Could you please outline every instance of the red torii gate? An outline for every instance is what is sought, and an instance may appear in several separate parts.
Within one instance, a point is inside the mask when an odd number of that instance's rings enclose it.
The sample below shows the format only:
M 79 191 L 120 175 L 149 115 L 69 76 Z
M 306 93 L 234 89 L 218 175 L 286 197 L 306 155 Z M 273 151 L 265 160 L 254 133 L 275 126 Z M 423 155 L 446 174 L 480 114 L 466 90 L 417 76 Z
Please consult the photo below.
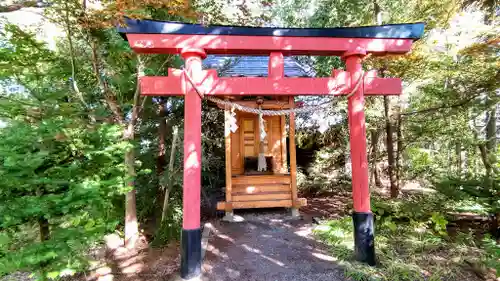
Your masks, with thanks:
M 125 35 L 132 49 L 138 53 L 179 54 L 185 59 L 185 70 L 198 89 L 202 89 L 205 94 L 219 96 L 243 95 L 266 96 L 322 95 L 350 93 L 360 78 L 363 82 L 348 100 L 348 115 L 352 168 L 353 215 L 356 258 L 371 265 L 375 263 L 373 215 L 370 208 L 364 108 L 364 95 L 398 95 L 402 92 L 401 80 L 397 78 L 378 78 L 375 71 L 364 74 L 361 61 L 367 55 L 403 54 L 409 52 L 413 42 L 422 36 L 424 23 L 403 24 L 347 28 L 297 29 L 213 26 L 144 20 L 140 21 L 127 19 L 127 27 L 118 30 Z M 187 279 L 199 276 L 201 271 L 200 189 L 201 185 L 201 98 L 182 70 L 169 69 L 167 77 L 148 76 L 140 79 L 141 94 L 158 96 L 181 95 L 185 96 L 183 203 L 183 219 L 181 277 Z M 216 69 L 202 70 L 202 61 L 209 54 L 240 55 L 270 55 L 269 77 L 244 77 L 226 78 L 217 76 Z M 285 55 L 308 55 L 341 56 L 346 65 L 346 71 L 334 69 L 330 78 L 284 78 L 284 59 Z

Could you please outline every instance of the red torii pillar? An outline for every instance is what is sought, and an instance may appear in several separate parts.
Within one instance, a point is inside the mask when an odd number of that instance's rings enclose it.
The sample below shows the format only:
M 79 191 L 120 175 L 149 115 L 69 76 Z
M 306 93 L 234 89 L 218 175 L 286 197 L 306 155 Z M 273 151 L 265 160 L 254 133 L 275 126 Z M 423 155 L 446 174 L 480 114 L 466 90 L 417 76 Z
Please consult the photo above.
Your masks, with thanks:
M 185 97 L 184 114 L 184 159 L 183 182 L 183 226 L 181 239 L 182 243 L 181 268 L 181 278 L 190 278 L 201 274 L 201 239 L 200 216 L 201 176 L 201 98 L 188 82 L 184 79 L 184 93 Z M 194 81 L 200 81 L 203 75 L 202 66 L 202 60 L 206 57 L 206 53 L 200 49 L 184 49 L 181 54 L 185 61 L 185 71 L 191 76 Z
M 369 175 L 368 166 L 366 144 L 366 131 L 364 109 L 364 82 L 348 99 L 348 118 L 350 147 L 352 171 L 352 187 L 353 207 L 354 211 L 352 215 L 354 226 L 355 250 L 357 259 L 371 265 L 375 265 L 374 231 L 374 223 L 373 216 L 370 205 Z M 347 53 L 344 57 L 346 65 L 346 70 L 351 74 L 351 81 L 357 81 L 362 78 L 363 74 L 362 65 L 362 57 L 367 54 L 362 50 L 356 50 L 358 51 Z
M 352 168 L 352 188 L 354 207 L 353 217 L 356 259 L 371 265 L 375 264 L 373 215 L 370 208 L 370 201 L 364 108 L 364 95 L 399 95 L 401 91 L 401 80 L 396 78 L 377 78 L 375 72 L 369 72 L 363 75 L 362 60 L 366 54 L 402 54 L 409 51 L 414 40 L 418 39 L 423 31 L 423 23 L 354 28 L 312 29 L 278 29 L 274 28 L 216 27 L 152 21 L 137 21 L 129 20 L 127 28 L 120 30 L 126 35 L 131 47 L 138 53 L 158 53 L 179 54 L 185 59 L 185 71 L 191 77 L 196 88 L 201 89 L 205 94 L 218 96 L 241 95 L 284 95 L 288 96 L 301 95 L 344 95 L 350 93 L 359 80 L 361 86 L 348 98 L 348 114 Z M 183 216 L 181 278 L 188 279 L 199 276 L 201 271 L 200 195 L 201 191 L 201 98 L 182 70 L 169 69 L 169 75 L 165 77 L 146 76 L 140 79 L 141 95 L 185 95 Z M 269 64 L 270 77 L 237 77 L 233 78 L 217 77 L 216 70 L 202 70 L 202 62 L 208 53 L 213 54 L 251 55 L 273 55 L 273 62 Z M 282 55 L 332 55 L 341 56 L 345 61 L 347 71 L 333 70 L 330 78 L 283 78 L 284 61 Z M 294 201 L 292 207 L 296 206 Z

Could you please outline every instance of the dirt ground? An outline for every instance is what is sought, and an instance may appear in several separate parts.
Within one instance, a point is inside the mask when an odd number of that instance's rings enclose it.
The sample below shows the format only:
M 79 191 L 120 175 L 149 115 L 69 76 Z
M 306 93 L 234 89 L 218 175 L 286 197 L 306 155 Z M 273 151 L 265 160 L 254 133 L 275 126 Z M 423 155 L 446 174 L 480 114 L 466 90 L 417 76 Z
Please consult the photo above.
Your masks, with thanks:
M 173 279 L 179 271 L 180 260 L 179 243 L 177 242 L 161 248 L 153 248 L 147 243 L 146 238 L 142 236 L 134 249 L 128 249 L 124 247 L 122 239 L 116 235 L 109 235 L 105 238 L 106 248 L 100 249 L 94 254 L 95 263 L 92 270 L 85 274 L 63 278 L 63 281 L 167 281 Z M 31 281 L 26 279 L 18 281 Z M 15 280 L 5 280 L 9 281 Z
M 238 223 L 221 222 L 220 218 L 208 218 L 213 228 L 209 239 L 203 266 L 203 281 L 235 280 L 242 281 L 262 280 L 279 281 L 310 280 L 347 281 L 343 274 L 343 268 L 337 263 L 336 258 L 330 255 L 327 247 L 314 239 L 311 234 L 314 223 L 321 219 L 334 219 L 344 216 L 350 208 L 351 200 L 350 194 L 346 192 L 338 192 L 308 198 L 308 205 L 301 208 L 302 220 L 291 219 L 286 209 L 259 209 L 247 211 L 238 210 L 234 213 L 243 217 L 246 221 Z M 151 248 L 144 236 L 136 250 L 125 249 L 120 238 L 112 235 L 106 238 L 107 250 L 95 254 L 95 258 L 99 261 L 92 272 L 82 275 L 64 278 L 65 281 L 171 281 L 178 274 L 180 262 L 179 242 L 160 248 Z M 1 277 L 0 281 L 30 281 L 29 273 L 17 273 L 9 276 Z
M 203 281 L 218 281 L 231 280 L 250 281 L 254 280 L 287 281 L 309 281 L 345 281 L 343 270 L 336 262 L 335 257 L 330 256 L 326 246 L 314 240 L 311 233 L 314 226 L 313 217 L 323 217 L 325 212 L 338 214 L 346 205 L 342 200 L 319 199 L 311 199 L 309 206 L 301 211 L 302 219 L 292 219 L 287 209 L 274 209 L 243 211 L 236 211 L 236 214 L 244 218 L 245 222 L 231 223 L 223 222 L 219 218 L 211 220 L 212 230 L 209 238 L 203 265 Z M 179 244 L 175 243 L 163 248 L 151 248 L 143 237 L 136 250 L 124 249 L 119 237 L 111 236 L 106 239 L 107 251 L 100 254 L 103 262 L 87 275 L 68 279 L 74 281 L 165 281 L 174 280 L 179 271 L 180 258 Z
M 238 212 L 246 221 L 237 223 L 215 222 L 208 246 L 203 267 L 204 276 L 203 280 L 211 281 L 238 280 L 255 280 L 290 281 L 295 280 L 306 281 L 310 280 L 321 281 L 345 281 L 342 268 L 336 263 L 336 259 L 328 254 L 326 247 L 312 238 L 311 234 L 313 223 L 310 216 L 305 214 L 301 220 L 289 218 L 289 212 L 283 209 L 262 211 L 256 210 L 250 213 Z
M 301 208 L 302 220 L 290 219 L 288 209 L 261 209 L 246 211 L 236 211 L 235 214 L 243 217 L 246 222 L 234 223 L 221 222 L 220 218 L 211 218 L 212 230 L 209 239 L 203 266 L 203 281 L 238 280 L 242 281 L 263 280 L 278 281 L 282 280 L 291 281 L 297 280 L 304 281 L 313 280 L 344 281 L 343 270 L 328 253 L 326 247 L 312 238 L 313 218 L 333 218 L 342 215 L 350 199 L 347 195 L 335 194 L 335 196 L 308 198 L 308 206 Z M 136 250 L 132 251 L 123 248 L 118 237 L 110 236 L 106 242 L 108 250 L 100 254 L 105 263 L 100 265 L 87 276 L 79 276 L 78 281 L 163 281 L 174 280 L 179 271 L 180 255 L 178 242 L 162 248 L 151 248 L 145 240 L 141 240 Z

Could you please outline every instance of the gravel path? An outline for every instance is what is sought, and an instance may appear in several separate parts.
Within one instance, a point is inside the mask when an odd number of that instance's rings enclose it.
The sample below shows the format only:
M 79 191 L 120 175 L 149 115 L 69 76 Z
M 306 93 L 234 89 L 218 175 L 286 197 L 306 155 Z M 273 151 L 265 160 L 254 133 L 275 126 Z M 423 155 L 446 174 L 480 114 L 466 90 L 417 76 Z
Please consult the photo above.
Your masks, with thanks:
M 290 281 L 294 280 L 303 281 L 346 281 L 341 267 L 335 262 L 335 258 L 330 256 L 324 245 L 314 240 L 311 235 L 312 225 L 310 219 L 306 218 L 302 220 L 291 220 L 286 217 L 288 213 L 282 212 L 261 212 L 242 214 L 246 222 L 235 223 L 217 222 L 214 226 L 214 230 L 210 237 L 203 267 L 204 275 L 203 280 L 212 281 L 235 280 L 248 281 Z

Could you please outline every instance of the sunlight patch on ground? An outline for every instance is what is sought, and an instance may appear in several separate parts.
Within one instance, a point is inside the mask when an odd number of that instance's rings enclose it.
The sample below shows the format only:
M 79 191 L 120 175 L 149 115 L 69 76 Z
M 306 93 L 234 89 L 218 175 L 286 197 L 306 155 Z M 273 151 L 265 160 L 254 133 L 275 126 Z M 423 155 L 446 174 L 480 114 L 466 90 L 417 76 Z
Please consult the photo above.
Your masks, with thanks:
M 133 262 L 133 263 L 124 267 L 121 267 L 121 271 L 123 274 L 132 275 L 136 273 L 140 273 L 143 269 L 144 268 L 144 264 L 140 261 L 136 261 L 138 262 Z
M 297 235 L 302 237 L 309 238 L 312 233 L 312 229 L 309 227 L 302 227 L 299 229 L 300 230 L 293 232 Z
M 256 253 L 260 254 L 261 252 L 260 250 L 253 248 L 245 244 L 240 245 L 246 250 L 250 252 Z
M 245 244 L 240 245 L 246 250 L 250 252 L 252 252 L 258 254 L 263 258 L 278 265 L 282 267 L 286 266 L 285 265 L 284 263 L 280 261 L 262 254 L 260 250 L 256 249 Z
M 312 253 L 313 256 L 319 259 L 327 261 L 337 261 L 338 259 L 329 255 L 327 255 L 320 253 L 314 252 L 316 253 Z
M 420 183 L 413 181 L 414 182 L 409 182 L 405 183 L 403 187 L 400 189 L 403 191 L 417 192 L 426 193 L 435 193 L 436 191 L 436 190 L 429 188 L 423 187 Z
M 241 276 L 239 275 L 241 275 L 239 271 L 228 268 L 226 268 L 226 272 L 227 271 L 229 276 L 232 278 L 237 278 Z
M 227 254 L 218 250 L 217 248 L 210 244 L 207 247 L 207 251 L 219 257 L 220 257 L 225 260 L 229 258 Z
M 218 237 L 222 239 L 226 240 L 232 243 L 234 243 L 234 239 L 233 239 L 230 237 L 226 235 L 222 234 L 216 234 L 217 236 Z
M 321 231 L 325 232 L 330 231 L 331 227 L 328 225 L 319 225 L 314 229 L 317 231 Z
M 123 240 L 116 234 L 109 234 L 104 237 L 104 239 L 106 246 L 109 250 L 115 250 L 123 246 Z
M 111 281 L 114 279 L 114 275 L 112 273 L 112 269 L 108 266 L 104 266 L 96 270 L 97 281 Z

